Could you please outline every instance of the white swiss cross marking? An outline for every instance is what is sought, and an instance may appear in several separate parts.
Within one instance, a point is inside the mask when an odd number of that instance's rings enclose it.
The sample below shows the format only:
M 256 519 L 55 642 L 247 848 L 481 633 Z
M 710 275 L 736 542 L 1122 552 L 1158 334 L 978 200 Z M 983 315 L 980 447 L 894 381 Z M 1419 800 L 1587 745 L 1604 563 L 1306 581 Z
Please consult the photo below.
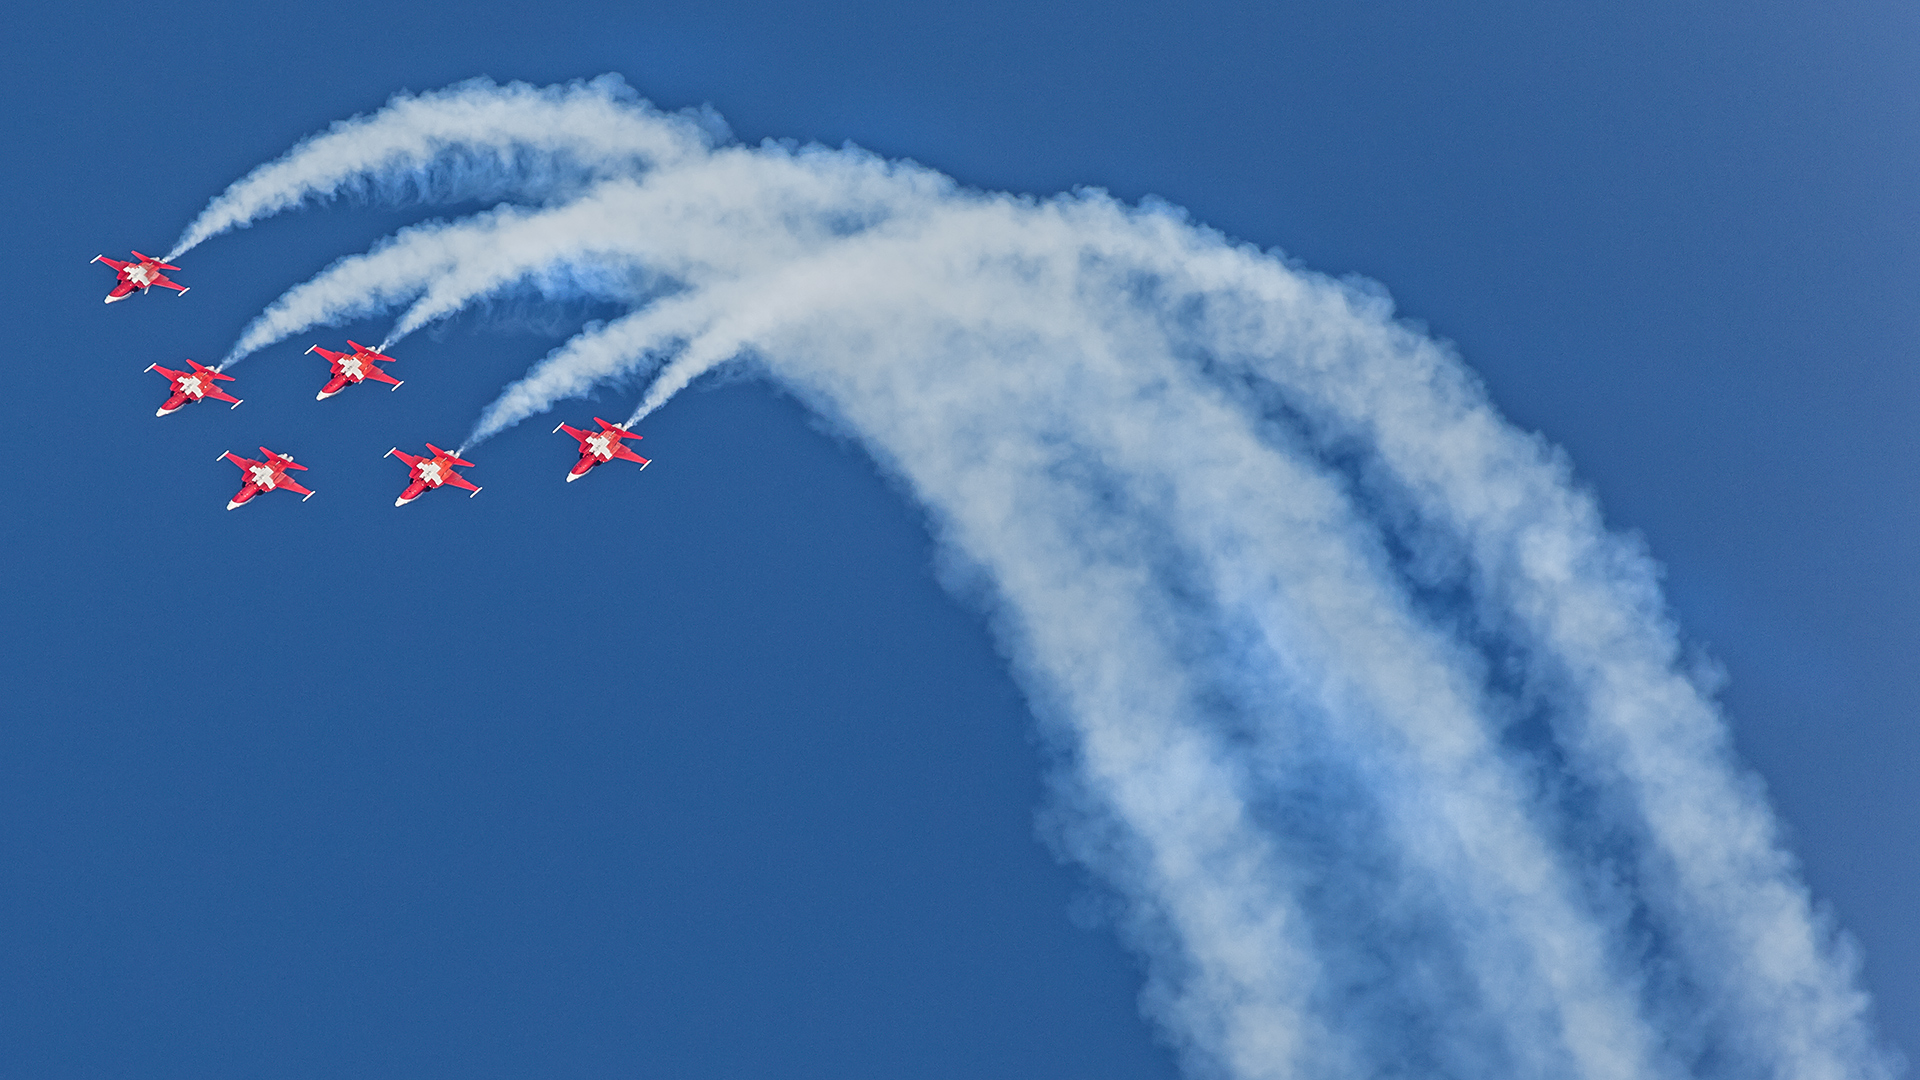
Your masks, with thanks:
M 256 485 L 262 488 L 270 490 L 275 487 L 276 481 L 273 470 L 265 465 L 256 465 L 250 467 L 248 471 Z
M 138 264 L 129 268 L 129 280 L 138 285 L 145 285 L 157 275 L 143 264 Z
M 189 396 L 197 399 L 203 395 L 204 391 L 201 380 L 198 376 L 189 376 L 182 379 L 180 385 L 181 392 Z
M 420 478 L 432 486 L 438 486 L 443 482 L 442 473 L 442 467 L 435 461 L 430 460 L 420 465 Z
M 586 441 L 591 451 L 596 457 L 607 460 L 614 456 L 608 446 L 613 442 L 611 437 L 603 433 L 591 436 Z
M 350 356 L 341 359 L 341 371 L 357 382 L 363 378 L 362 362 L 356 357 Z

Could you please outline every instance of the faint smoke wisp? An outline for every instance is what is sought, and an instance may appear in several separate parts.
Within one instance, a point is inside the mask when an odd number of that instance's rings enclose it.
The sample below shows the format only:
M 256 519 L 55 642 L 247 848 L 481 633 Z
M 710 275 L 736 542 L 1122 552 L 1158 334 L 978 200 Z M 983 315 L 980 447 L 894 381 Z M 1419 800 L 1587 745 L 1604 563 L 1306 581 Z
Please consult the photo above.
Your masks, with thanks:
M 1127 206 L 1093 190 L 1039 200 L 969 190 L 930 170 L 851 149 L 727 143 L 716 123 L 660 113 L 608 79 L 554 89 L 467 83 L 338 126 L 235 184 L 186 234 L 181 249 L 226 229 L 343 189 L 413 198 L 503 197 L 507 206 L 412 228 L 290 290 L 245 331 L 226 363 L 309 327 L 403 307 L 388 342 L 511 288 L 627 305 L 550 352 L 481 412 L 467 447 L 596 387 L 648 378 L 635 423 L 719 365 L 749 364 L 853 437 L 922 504 L 950 556 L 978 572 L 996 632 L 1061 756 L 1051 835 L 1123 900 L 1122 930 L 1149 963 L 1143 1003 L 1197 1075 L 1249 1080 L 1370 1076 L 1882 1080 L 1897 1071 L 1875 1041 L 1847 942 L 1817 916 L 1764 802 L 1733 755 L 1717 704 L 1688 675 L 1648 557 L 1612 534 L 1553 448 L 1505 423 L 1456 355 L 1396 319 L 1382 291 L 1317 275 L 1196 225 L 1168 205 Z

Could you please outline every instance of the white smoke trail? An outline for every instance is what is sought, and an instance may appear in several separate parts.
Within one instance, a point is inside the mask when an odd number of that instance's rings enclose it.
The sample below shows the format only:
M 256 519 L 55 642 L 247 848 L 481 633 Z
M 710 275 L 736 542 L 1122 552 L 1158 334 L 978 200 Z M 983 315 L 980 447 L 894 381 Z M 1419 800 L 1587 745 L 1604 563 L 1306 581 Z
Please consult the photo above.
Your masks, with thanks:
M 223 370 L 257 351 L 310 328 L 355 320 L 417 299 L 447 281 L 470 278 L 498 265 L 490 254 L 528 234 L 541 235 L 537 222 L 545 217 L 523 208 L 504 206 L 454 225 L 433 221 L 405 229 L 367 253 L 340 259 L 313 279 L 285 293 L 250 323 L 218 366 Z M 576 296 L 591 293 L 613 298 L 645 293 L 630 274 L 620 274 L 611 258 L 591 265 L 576 262 L 577 271 L 562 282 L 555 270 L 535 280 L 547 294 Z M 392 330 L 381 345 L 382 351 L 429 320 L 419 319 Z M 522 277 L 534 278 L 530 271 L 493 282 L 497 290 Z M 467 294 L 468 303 L 487 293 Z
M 644 278 L 634 310 L 557 348 L 482 413 L 468 446 L 605 381 L 660 369 L 634 416 L 638 421 L 713 367 L 745 356 L 858 440 L 925 505 L 946 548 L 982 574 L 1001 637 L 1041 715 L 1069 755 L 1058 840 L 1128 900 L 1127 933 L 1151 961 L 1146 1003 L 1199 1073 L 1237 1078 L 1383 1076 L 1886 1078 L 1896 1071 L 1876 1045 L 1845 943 L 1817 919 L 1764 803 L 1732 757 L 1716 706 L 1684 674 L 1648 559 L 1611 535 L 1554 450 L 1504 423 L 1454 356 L 1394 320 L 1383 296 L 1301 271 L 1192 225 L 1169 207 L 1127 208 L 1095 192 L 1040 202 L 963 191 L 936 173 L 859 152 L 705 146 L 640 168 L 613 152 L 574 163 L 600 181 L 572 198 L 418 229 L 287 294 L 261 334 L 413 300 L 396 337 L 521 280 L 579 291 L 594 273 Z M 632 104 L 636 124 L 676 122 Z
M 664 300 L 612 322 L 588 328 L 537 364 L 527 375 L 508 388 L 483 412 L 461 449 L 476 445 L 511 423 L 550 409 L 558 400 L 583 394 L 602 382 L 641 371 L 700 331 L 712 317 L 704 295 L 684 295 Z
M 619 76 L 607 75 L 588 81 L 541 89 L 520 82 L 501 86 L 480 78 L 433 93 L 396 96 L 375 115 L 341 121 L 230 186 L 193 221 L 163 261 L 172 261 L 213 236 L 294 207 L 304 201 L 354 190 L 385 196 L 445 200 L 497 197 L 512 193 L 535 197 L 553 196 L 576 188 L 584 179 L 633 170 L 695 154 L 726 136 L 724 126 L 710 110 L 667 116 L 640 100 Z
M 728 147 L 636 180 L 625 177 L 599 182 L 572 201 L 541 210 L 506 205 L 455 223 L 433 222 L 407 228 L 365 255 L 346 257 L 279 299 L 249 325 L 221 363 L 223 369 L 254 352 L 314 326 L 336 324 L 415 300 L 387 336 L 383 349 L 409 334 L 516 284 L 531 283 L 546 294 L 624 300 L 670 287 L 671 283 L 790 262 L 831 235 L 873 225 L 872 215 L 901 187 L 925 186 L 930 196 L 950 189 L 950 180 L 924 170 L 899 168 L 863 154 L 774 147 L 753 151 Z M 705 229 L 700 237 L 676 234 L 670 243 L 651 243 L 651 221 L 674 220 Z M 764 162 L 771 156 L 790 156 L 796 166 L 771 175 Z M 765 198 L 769 183 L 779 187 L 778 198 Z

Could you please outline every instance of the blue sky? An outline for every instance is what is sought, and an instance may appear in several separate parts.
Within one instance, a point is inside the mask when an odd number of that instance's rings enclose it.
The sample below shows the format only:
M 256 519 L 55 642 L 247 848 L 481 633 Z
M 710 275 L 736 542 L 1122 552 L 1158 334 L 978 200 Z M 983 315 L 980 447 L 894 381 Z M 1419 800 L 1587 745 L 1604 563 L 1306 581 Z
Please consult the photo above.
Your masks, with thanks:
M 196 291 L 100 307 L 111 278 L 86 258 L 163 247 L 220 187 L 330 121 L 475 74 L 547 82 L 616 70 L 663 107 L 713 103 L 742 137 L 854 142 L 991 189 L 1046 193 L 1082 183 L 1168 199 L 1233 236 L 1391 288 L 1401 312 L 1455 342 L 1512 420 L 1563 445 L 1618 527 L 1645 535 L 1688 635 L 1725 668 L 1736 743 L 1764 777 L 1815 892 L 1862 943 L 1884 1031 L 1910 1048 L 1920 1030 L 1913 768 L 1914 450 L 1915 15 L 1893 5 L 1572 9 L 1373 4 L 1326 10 L 1071 8 L 468 7 L 400 15 L 336 5 L 260 25 L 255 8 L 182 5 L 108 15 L 12 14 L 6 70 L 15 358 L 40 388 L 7 400 L 6 648 L 6 957 L 0 1051 L 35 1075 L 1174 1075 L 1174 1062 L 1136 1012 L 1139 966 L 1097 916 L 1104 894 L 1034 838 L 1048 758 L 980 615 L 941 592 L 923 519 L 847 442 L 821 433 L 785 395 L 747 381 L 682 395 L 647 428 L 648 472 L 562 486 L 569 442 L 532 423 L 486 446 L 472 502 L 443 493 L 396 513 L 390 444 L 454 444 L 492 393 L 595 311 L 497 307 L 410 342 L 400 391 L 311 403 L 325 367 L 285 346 L 238 369 L 245 407 L 151 419 L 165 388 L 145 364 L 214 357 L 282 289 L 426 211 L 350 208 L 284 217 L 197 248 L 180 277 Z M 312 464 L 313 499 L 221 512 L 238 475 L 214 455 L 264 442 Z M 618 419 L 635 395 L 609 391 L 558 415 Z

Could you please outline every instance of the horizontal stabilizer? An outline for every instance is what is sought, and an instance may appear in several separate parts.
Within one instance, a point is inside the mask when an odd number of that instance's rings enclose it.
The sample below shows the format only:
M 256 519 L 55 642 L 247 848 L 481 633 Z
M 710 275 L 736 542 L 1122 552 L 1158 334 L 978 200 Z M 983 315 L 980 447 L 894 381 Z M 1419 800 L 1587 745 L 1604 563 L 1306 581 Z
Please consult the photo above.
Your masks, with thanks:
M 136 258 L 144 262 L 150 262 L 158 268 L 177 271 L 181 269 L 180 267 L 154 259 L 135 250 L 131 252 Z
M 348 339 L 348 344 L 357 354 L 389 362 L 397 362 L 397 358 L 392 357 L 381 352 Z
M 437 456 L 444 456 L 453 463 L 462 466 L 473 467 L 473 463 L 463 459 L 428 442 L 427 447 Z

